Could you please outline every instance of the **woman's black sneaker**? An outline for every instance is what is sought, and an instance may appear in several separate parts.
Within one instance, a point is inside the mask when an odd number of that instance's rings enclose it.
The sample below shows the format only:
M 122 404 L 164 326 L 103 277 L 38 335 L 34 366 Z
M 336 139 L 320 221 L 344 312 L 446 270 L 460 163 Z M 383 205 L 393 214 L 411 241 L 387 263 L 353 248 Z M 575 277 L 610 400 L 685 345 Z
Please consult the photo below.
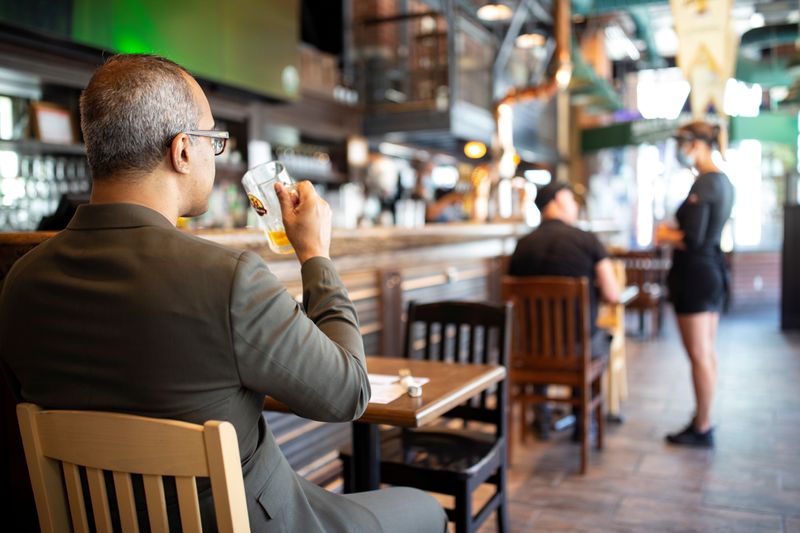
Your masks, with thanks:
M 705 432 L 702 433 L 697 431 L 691 422 L 684 430 L 678 433 L 671 434 L 666 436 L 666 440 L 672 444 L 710 448 L 714 446 L 713 429 L 709 429 Z

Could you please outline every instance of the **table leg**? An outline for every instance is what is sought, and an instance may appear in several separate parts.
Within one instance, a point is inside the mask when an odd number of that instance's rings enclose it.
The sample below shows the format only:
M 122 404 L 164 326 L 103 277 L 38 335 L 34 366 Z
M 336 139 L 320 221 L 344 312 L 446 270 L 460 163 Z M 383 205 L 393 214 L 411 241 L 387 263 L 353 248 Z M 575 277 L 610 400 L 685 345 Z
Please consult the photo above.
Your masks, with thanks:
M 352 440 L 353 448 L 352 462 L 354 483 L 353 488 L 354 492 L 359 492 L 379 489 L 380 483 L 380 439 L 378 425 L 353 421 L 352 428 Z

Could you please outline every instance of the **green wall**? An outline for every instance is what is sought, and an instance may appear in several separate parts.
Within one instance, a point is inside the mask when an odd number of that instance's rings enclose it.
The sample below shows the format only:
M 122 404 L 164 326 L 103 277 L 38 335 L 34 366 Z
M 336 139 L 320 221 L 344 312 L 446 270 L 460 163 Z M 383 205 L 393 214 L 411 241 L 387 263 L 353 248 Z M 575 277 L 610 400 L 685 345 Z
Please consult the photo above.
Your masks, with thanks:
M 299 0 L 50 0 L 1 0 L 0 5 L 0 21 L 112 52 L 153 53 L 165 56 L 179 63 L 197 76 L 272 97 L 291 99 L 296 96 L 296 84 L 284 84 L 282 79 L 297 80 L 299 29 Z M 285 75 L 287 67 L 292 71 Z

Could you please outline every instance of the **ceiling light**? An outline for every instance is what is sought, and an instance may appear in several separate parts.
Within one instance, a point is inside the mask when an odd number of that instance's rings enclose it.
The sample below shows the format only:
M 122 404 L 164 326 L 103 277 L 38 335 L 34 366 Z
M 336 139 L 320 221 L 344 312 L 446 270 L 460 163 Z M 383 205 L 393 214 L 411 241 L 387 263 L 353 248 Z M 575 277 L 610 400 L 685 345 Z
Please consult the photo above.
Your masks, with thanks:
M 512 18 L 513 14 L 513 10 L 505 3 L 496 2 L 487 4 L 481 7 L 477 11 L 477 15 L 481 20 L 489 22 L 497 22 L 506 21 Z
M 521 32 L 515 39 L 515 44 L 518 48 L 525 49 L 530 49 L 544 46 L 547 40 L 547 36 L 544 31 L 538 28 L 526 25 Z
M 465 144 L 464 149 L 464 153 L 468 158 L 473 159 L 479 159 L 483 157 L 487 152 L 487 148 L 485 144 L 481 142 L 477 141 L 470 141 Z

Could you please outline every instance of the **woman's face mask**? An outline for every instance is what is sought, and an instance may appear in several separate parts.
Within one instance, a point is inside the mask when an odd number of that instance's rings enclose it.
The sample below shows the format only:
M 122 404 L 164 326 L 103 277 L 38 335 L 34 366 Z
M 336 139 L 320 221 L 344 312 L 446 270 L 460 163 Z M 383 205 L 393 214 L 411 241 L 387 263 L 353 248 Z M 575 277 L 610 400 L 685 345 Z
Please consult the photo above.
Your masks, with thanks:
M 687 153 L 692 147 L 691 143 L 686 143 L 678 147 L 677 153 L 677 158 L 679 163 L 684 166 L 690 169 L 695 168 L 696 160 L 695 156 L 691 153 Z

